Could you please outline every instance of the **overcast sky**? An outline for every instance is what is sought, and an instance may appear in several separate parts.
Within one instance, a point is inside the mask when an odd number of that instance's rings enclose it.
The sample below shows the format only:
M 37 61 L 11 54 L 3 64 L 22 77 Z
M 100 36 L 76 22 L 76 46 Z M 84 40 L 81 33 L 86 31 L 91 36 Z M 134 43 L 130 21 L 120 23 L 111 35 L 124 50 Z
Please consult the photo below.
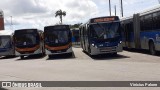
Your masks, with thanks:
M 58 17 L 56 19 L 55 16 L 55 12 L 60 9 L 67 12 L 67 15 L 63 18 L 63 22 L 66 24 L 68 24 L 83 23 L 89 19 L 89 18 L 109 15 L 108 2 L 108 0 L 3 0 L 0 4 L 0 9 L 3 10 L 4 14 L 5 22 L 5 29 L 11 29 L 11 15 L 13 18 L 13 29 L 32 28 L 36 28 L 43 29 L 44 26 L 53 25 L 60 22 L 58 21 L 60 21 Z M 124 10 L 124 15 L 125 17 L 130 16 L 135 13 L 140 12 L 142 11 L 153 7 L 159 5 L 158 0 L 123 0 Z M 112 6 L 112 15 L 114 15 L 114 7 L 116 4 L 117 8 L 117 15 L 121 16 L 120 15 L 120 8 L 119 3 L 120 5 L 120 0 L 111 0 Z

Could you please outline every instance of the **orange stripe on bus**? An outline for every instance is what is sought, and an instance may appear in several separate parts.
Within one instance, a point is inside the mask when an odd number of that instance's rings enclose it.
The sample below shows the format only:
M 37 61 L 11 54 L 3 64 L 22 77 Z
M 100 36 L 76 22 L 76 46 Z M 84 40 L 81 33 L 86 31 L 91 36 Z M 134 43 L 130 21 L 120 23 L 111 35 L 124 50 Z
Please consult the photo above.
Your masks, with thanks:
M 53 47 L 46 45 L 45 44 L 45 48 L 49 49 L 50 50 L 60 50 L 67 49 L 70 45 L 71 47 L 72 43 L 70 43 L 64 46 L 54 47 Z
M 14 48 L 17 50 L 15 51 L 24 52 L 35 51 L 40 48 L 40 45 L 36 45 L 35 47 L 29 48 L 16 48 L 18 47 Z

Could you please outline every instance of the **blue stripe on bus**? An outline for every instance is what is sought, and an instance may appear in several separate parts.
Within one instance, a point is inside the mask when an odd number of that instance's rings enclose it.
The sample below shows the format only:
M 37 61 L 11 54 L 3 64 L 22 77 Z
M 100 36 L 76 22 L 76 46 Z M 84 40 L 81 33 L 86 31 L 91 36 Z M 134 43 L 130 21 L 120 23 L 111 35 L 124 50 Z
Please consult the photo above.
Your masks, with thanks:
M 6 49 L 7 48 L 0 48 L 0 52 L 5 52 L 10 50 L 10 48 Z
M 144 37 L 148 39 L 149 39 L 149 38 L 154 40 L 156 43 L 160 43 L 160 40 L 157 41 L 156 39 L 156 35 L 159 35 L 159 39 L 160 37 L 160 30 L 159 32 L 157 31 L 154 31 L 150 32 L 141 32 L 140 35 L 141 40 L 145 38 Z

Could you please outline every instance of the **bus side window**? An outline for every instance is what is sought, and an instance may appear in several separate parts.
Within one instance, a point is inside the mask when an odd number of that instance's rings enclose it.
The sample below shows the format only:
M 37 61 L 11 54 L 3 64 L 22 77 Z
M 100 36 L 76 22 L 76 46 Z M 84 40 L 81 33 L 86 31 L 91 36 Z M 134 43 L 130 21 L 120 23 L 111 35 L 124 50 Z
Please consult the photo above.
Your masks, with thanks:
M 87 24 L 87 36 L 90 37 L 90 31 L 89 24 Z

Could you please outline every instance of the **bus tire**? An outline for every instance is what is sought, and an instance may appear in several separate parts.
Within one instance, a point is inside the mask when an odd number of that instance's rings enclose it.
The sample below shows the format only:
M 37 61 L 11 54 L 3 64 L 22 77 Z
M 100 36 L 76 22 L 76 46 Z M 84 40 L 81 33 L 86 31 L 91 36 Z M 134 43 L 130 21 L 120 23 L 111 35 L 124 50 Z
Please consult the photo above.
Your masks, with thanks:
M 91 48 L 89 46 L 88 49 L 89 54 L 91 54 Z
M 16 56 L 14 55 L 9 55 L 5 57 L 9 58 L 14 58 Z
M 149 44 L 149 50 L 151 55 L 156 55 L 156 52 L 155 47 L 153 42 L 151 41 Z
M 68 53 L 68 56 L 72 57 L 73 55 L 72 51 L 71 53 Z
M 116 52 L 111 55 L 116 56 L 117 56 L 117 52 Z
M 48 55 L 49 58 L 52 58 L 52 55 Z
M 21 59 L 24 59 L 24 56 L 20 56 Z

